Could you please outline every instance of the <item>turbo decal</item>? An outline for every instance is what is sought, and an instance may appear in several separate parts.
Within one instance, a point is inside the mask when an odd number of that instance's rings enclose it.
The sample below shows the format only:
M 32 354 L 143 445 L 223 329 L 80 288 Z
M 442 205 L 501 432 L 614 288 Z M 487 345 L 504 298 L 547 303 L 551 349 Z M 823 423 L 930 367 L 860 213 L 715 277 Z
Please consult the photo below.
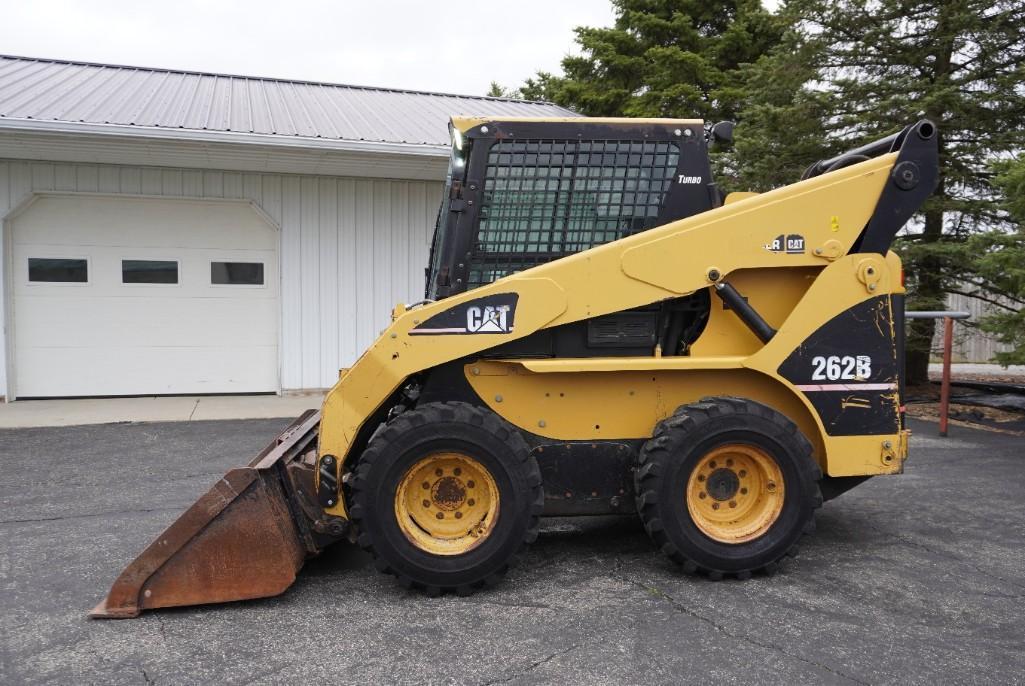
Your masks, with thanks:
M 478 334 L 507 334 L 513 331 L 518 294 L 514 293 L 503 293 L 485 296 L 462 303 L 433 316 L 411 330 L 409 335 L 455 335 Z

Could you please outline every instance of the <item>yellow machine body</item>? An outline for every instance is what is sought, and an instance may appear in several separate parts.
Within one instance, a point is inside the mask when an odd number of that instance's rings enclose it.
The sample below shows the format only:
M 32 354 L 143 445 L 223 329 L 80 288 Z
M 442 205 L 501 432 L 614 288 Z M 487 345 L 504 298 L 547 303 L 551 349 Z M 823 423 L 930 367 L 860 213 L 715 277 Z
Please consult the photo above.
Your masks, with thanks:
M 712 394 L 734 394 L 759 400 L 791 417 L 816 446 L 816 459 L 830 476 L 873 475 L 900 472 L 907 450 L 906 434 L 831 437 L 805 395 L 777 373 L 778 366 L 801 343 L 833 317 L 856 304 L 887 294 L 903 294 L 901 263 L 897 255 L 847 254 L 873 213 L 898 155 L 892 153 L 763 194 L 750 196 L 709 211 L 518 273 L 440 302 L 396 309 L 393 322 L 352 368 L 343 372 L 323 404 L 319 454 L 336 456 L 341 470 L 361 427 L 411 374 L 462 358 L 541 329 L 637 307 L 711 287 L 710 272 L 735 282 L 778 333 L 764 346 L 733 313 L 714 307 L 707 327 L 688 356 L 663 357 L 654 349 L 650 357 L 491 361 L 467 364 L 467 378 L 492 410 L 517 427 L 539 435 L 568 440 L 645 437 L 680 404 Z M 500 293 L 516 293 L 519 303 L 513 332 L 464 336 L 418 336 L 411 333 L 418 324 L 464 302 Z M 801 233 L 808 249 L 798 255 L 765 250 L 778 235 Z M 326 512 L 346 517 L 344 498 Z

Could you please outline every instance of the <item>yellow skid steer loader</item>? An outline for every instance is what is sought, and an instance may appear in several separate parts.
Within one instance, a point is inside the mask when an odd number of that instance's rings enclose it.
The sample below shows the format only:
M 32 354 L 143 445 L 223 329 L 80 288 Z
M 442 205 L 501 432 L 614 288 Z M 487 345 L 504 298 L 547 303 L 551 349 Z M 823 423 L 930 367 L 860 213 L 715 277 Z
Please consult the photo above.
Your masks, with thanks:
M 811 528 L 819 505 L 874 475 L 899 473 L 908 452 L 902 405 L 903 294 L 901 262 L 889 249 L 894 236 L 936 187 L 938 171 L 936 128 L 929 120 L 810 167 L 799 182 L 764 194 L 722 194 L 712 181 L 706 139 L 728 137 L 728 127 L 694 120 L 454 118 L 451 123 L 452 155 L 428 268 L 425 301 L 395 307 L 391 324 L 328 393 L 321 410 L 302 415 L 248 466 L 232 470 L 127 567 L 92 617 L 132 617 L 147 609 L 271 596 L 287 590 L 304 560 L 336 542 L 349 541 L 371 552 L 379 569 L 428 594 L 471 592 L 499 581 L 538 534 L 540 516 L 637 513 L 657 546 L 687 572 L 718 578 L 774 572 Z

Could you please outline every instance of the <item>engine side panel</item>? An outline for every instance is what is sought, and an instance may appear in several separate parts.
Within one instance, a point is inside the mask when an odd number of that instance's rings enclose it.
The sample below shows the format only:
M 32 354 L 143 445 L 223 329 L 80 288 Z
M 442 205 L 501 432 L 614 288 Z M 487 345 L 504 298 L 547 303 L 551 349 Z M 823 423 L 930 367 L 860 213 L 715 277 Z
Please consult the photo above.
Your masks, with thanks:
M 816 440 L 821 431 L 807 408 L 790 389 L 761 373 L 746 369 L 653 369 L 618 371 L 591 371 L 533 372 L 517 362 L 478 361 L 465 366 L 467 381 L 488 407 L 520 429 L 549 439 L 563 441 L 605 441 L 649 438 L 658 422 L 668 417 L 681 405 L 716 395 L 747 397 L 770 406 L 794 420 L 816 447 L 816 455 L 824 462 L 822 442 Z

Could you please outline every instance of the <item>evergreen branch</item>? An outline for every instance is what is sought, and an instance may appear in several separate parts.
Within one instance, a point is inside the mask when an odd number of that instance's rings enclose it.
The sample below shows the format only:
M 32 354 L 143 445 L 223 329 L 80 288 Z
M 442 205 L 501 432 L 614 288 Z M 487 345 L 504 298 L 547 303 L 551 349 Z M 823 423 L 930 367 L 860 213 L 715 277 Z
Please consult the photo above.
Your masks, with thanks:
M 954 290 L 948 290 L 947 292 L 951 294 L 959 295 L 975 299 L 1001 308 L 1010 312 L 1017 312 L 1018 309 L 1000 302 L 992 298 L 983 295 L 978 292 L 973 292 Z M 1012 298 L 1008 298 L 1023 304 L 1025 304 L 1025 301 L 1016 300 Z M 1005 295 L 1004 297 L 1009 297 Z

